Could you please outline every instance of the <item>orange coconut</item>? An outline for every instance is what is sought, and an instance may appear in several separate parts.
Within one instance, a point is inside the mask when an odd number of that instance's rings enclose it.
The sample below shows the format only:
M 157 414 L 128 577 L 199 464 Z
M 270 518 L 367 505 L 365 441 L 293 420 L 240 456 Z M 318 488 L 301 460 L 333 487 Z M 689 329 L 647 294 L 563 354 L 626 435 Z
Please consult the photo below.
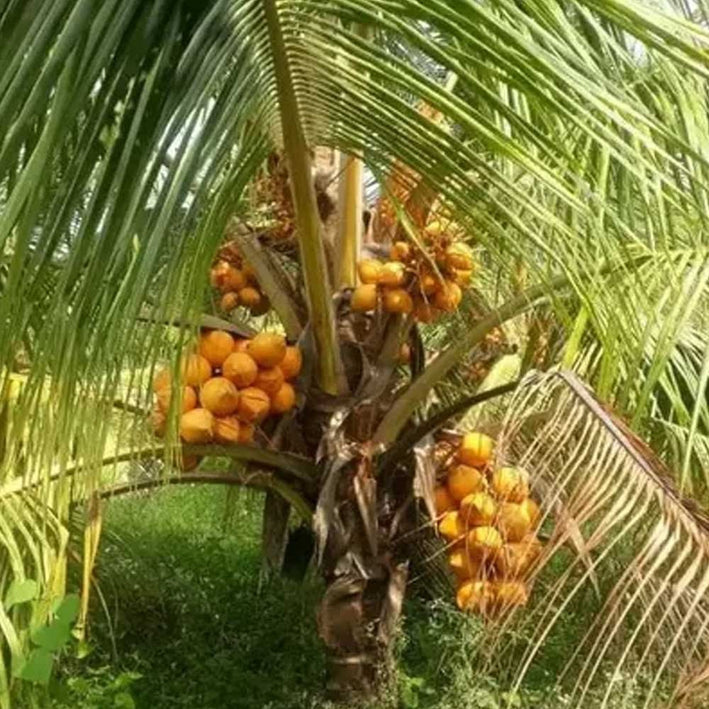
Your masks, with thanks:
M 239 303 L 244 306 L 250 308 L 258 307 L 262 300 L 262 295 L 257 289 L 251 286 L 245 286 L 238 291 Z
M 255 382 L 259 372 L 258 366 L 251 356 L 243 352 L 233 352 L 225 360 L 222 367 L 222 375 L 229 380 L 239 388 L 250 386 Z
M 528 601 L 528 592 L 525 584 L 520 581 L 506 580 L 495 583 L 493 587 L 493 603 L 496 610 L 500 611 L 514 607 L 526 605 Z
M 436 311 L 430 303 L 420 298 L 414 298 L 414 306 L 413 315 L 416 320 L 422 323 L 427 324 L 433 322 L 436 317 Z
M 227 444 L 239 442 L 240 430 L 240 423 L 236 416 L 228 416 L 215 419 L 214 430 L 214 440 L 219 443 Z
M 400 241 L 393 243 L 390 253 L 390 257 L 393 261 L 402 262 L 407 262 L 411 259 L 413 252 L 411 245 L 407 242 Z
M 288 346 L 284 357 L 279 366 L 286 380 L 291 380 L 296 378 L 300 373 L 302 366 L 302 354 L 300 348 L 297 346 Z
M 234 352 L 238 352 L 245 353 L 247 352 L 250 341 L 250 339 L 246 338 L 242 338 L 240 339 L 236 339 L 234 343 Z
M 446 486 L 442 485 L 438 485 L 434 490 L 434 503 L 437 515 L 441 515 L 456 508 L 456 503 L 450 495 Z
M 296 395 L 295 390 L 292 385 L 286 382 L 282 384 L 276 393 L 271 396 L 271 412 L 274 414 L 281 414 L 287 412 L 295 406 L 296 400 Z
M 447 312 L 454 312 L 460 303 L 462 298 L 462 292 L 459 286 L 452 281 L 446 280 L 433 297 L 433 305 L 440 310 Z
M 394 261 L 383 263 L 381 274 L 379 280 L 380 284 L 388 287 L 395 288 L 402 286 L 406 279 L 406 270 L 404 264 Z
M 471 580 L 462 582 L 458 587 L 456 594 L 456 602 L 460 610 L 485 613 L 487 609 L 492 603 L 494 596 L 492 584 L 487 581 Z
M 268 395 L 260 389 L 253 387 L 248 387 L 240 391 L 239 404 L 237 411 L 240 420 L 249 423 L 262 421 L 269 413 L 271 404 Z
M 227 377 L 214 377 L 205 382 L 200 391 L 200 399 L 202 406 L 210 411 L 216 416 L 227 416 L 234 413 L 237 409 L 239 401 L 239 393 L 235 385 Z
M 495 566 L 499 574 L 505 578 L 511 578 L 523 576 L 542 550 L 541 542 L 533 535 L 529 535 L 519 542 L 505 543 L 498 552 L 495 558 Z
M 221 367 L 224 361 L 233 352 L 234 341 L 232 336 L 227 332 L 220 330 L 214 330 L 202 335 L 200 339 L 199 353 L 208 360 L 211 365 L 216 368 Z
M 460 502 L 463 498 L 472 493 L 484 491 L 486 486 L 485 478 L 481 472 L 475 468 L 464 465 L 457 465 L 450 470 L 448 474 L 447 483 L 448 489 L 451 496 L 455 501 Z
M 260 389 L 270 396 L 274 396 L 279 390 L 284 383 L 285 378 L 279 366 L 264 368 L 259 368 L 258 374 L 253 386 Z
M 185 384 L 189 386 L 199 387 L 212 376 L 212 368 L 208 360 L 200 354 L 190 354 L 183 360 L 181 368 L 182 377 Z
M 219 307 L 221 311 L 226 313 L 230 312 L 236 308 L 239 304 L 239 298 L 237 292 L 228 292 L 223 295 L 220 301 Z
M 286 342 L 284 337 L 280 334 L 265 332 L 258 334 L 251 340 L 247 350 L 248 354 L 255 360 L 259 367 L 268 368 L 277 366 L 283 359 L 286 353 Z
M 189 411 L 193 409 L 197 406 L 197 396 L 195 391 L 192 387 L 186 386 L 182 388 L 181 403 L 181 413 Z M 172 388 L 168 386 L 161 389 L 157 392 L 157 398 L 158 406 L 164 413 L 168 412 L 172 396 Z
M 508 542 L 519 542 L 528 534 L 531 528 L 531 521 L 525 508 L 520 504 L 508 502 L 503 502 L 499 508 L 496 522 L 496 526 L 500 532 L 504 540 Z
M 214 416 L 210 411 L 204 408 L 196 408 L 181 415 L 180 423 L 180 435 L 183 440 L 188 443 L 207 443 L 212 440 L 214 432 Z
M 252 442 L 254 438 L 255 432 L 255 427 L 253 424 L 242 421 L 240 421 L 240 424 L 238 442 L 241 444 L 247 444 Z
M 407 314 L 413 312 L 413 300 L 407 291 L 402 288 L 389 288 L 384 290 L 383 297 L 383 307 L 386 312 L 398 314 Z

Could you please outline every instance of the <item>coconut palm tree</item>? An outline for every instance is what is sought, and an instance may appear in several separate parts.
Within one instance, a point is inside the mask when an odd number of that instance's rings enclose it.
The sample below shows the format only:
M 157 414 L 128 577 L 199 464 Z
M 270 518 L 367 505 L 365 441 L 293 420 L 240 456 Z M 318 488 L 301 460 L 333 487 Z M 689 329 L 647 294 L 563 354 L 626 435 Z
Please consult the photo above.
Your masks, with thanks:
M 169 464 L 184 453 L 230 458 L 235 464 L 227 476 L 207 470 L 174 474 L 181 481 L 245 484 L 268 491 L 267 526 L 281 537 L 290 508 L 313 525 L 317 562 L 327 584 L 319 616 L 335 688 L 344 694 L 371 693 L 384 678 L 412 551 L 406 540 L 426 529 L 434 475 L 431 434 L 478 402 L 506 395 L 497 446 L 532 471 L 552 527 L 547 545 L 548 591 L 529 619 L 529 634 L 507 633 L 515 615 L 495 626 L 493 648 L 526 639 L 513 680 L 518 685 L 571 600 L 589 586 L 600 602 L 567 668 L 580 707 L 604 672 L 653 668 L 646 702 L 694 701 L 705 689 L 708 655 L 709 525 L 685 493 L 706 500 L 709 446 L 708 227 L 707 12 L 705 0 L 569 0 L 362 0 L 214 0 L 209 3 L 124 0 L 6 0 L 0 7 L 0 351 L 3 377 L 0 579 L 3 590 L 0 707 L 27 690 L 23 680 L 47 680 L 55 650 L 78 611 L 83 625 L 101 523 L 101 496 L 114 492 L 119 463 L 164 457 Z M 298 408 L 262 446 L 180 446 L 173 426 L 163 446 L 145 438 L 142 418 L 154 362 L 177 358 L 195 327 L 221 327 L 246 335 L 250 324 L 203 317 L 209 266 L 226 232 L 250 260 L 288 338 L 301 343 L 306 358 Z M 387 249 L 390 234 L 418 245 L 430 212 L 445 212 L 479 255 L 480 273 L 457 313 L 430 328 L 398 315 L 361 316 L 348 306 L 362 240 L 362 166 L 377 184 L 392 230 L 370 248 Z M 294 248 L 275 248 L 257 222 L 252 186 L 272 152 L 285 154 L 294 224 Z M 478 389 L 462 375 L 466 364 L 499 326 L 526 350 L 521 373 Z M 313 179 L 313 150 L 324 146 L 342 153 L 335 229 L 324 224 Z M 68 551 L 77 533 L 84 540 L 83 608 L 55 607 L 64 594 Z M 408 376 L 396 364 L 402 341 L 413 345 Z M 86 501 L 86 519 L 77 532 L 71 510 Z M 592 387 L 595 397 L 568 372 L 571 368 Z

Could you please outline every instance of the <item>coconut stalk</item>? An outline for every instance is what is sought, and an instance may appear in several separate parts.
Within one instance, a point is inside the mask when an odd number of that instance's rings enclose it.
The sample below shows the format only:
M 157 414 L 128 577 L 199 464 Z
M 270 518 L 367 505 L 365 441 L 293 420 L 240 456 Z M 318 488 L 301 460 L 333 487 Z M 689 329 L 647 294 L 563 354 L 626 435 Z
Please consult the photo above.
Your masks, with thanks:
M 276 0 L 263 0 L 263 4 L 272 51 L 285 153 L 289 169 L 289 176 L 293 201 L 301 265 L 310 320 L 316 346 L 317 380 L 321 389 L 328 394 L 335 395 L 346 390 L 332 304 L 332 289 L 329 278 L 321 225 L 312 178 L 311 160 L 294 88 L 292 74 L 283 36 Z
M 361 160 L 355 156 L 342 153 L 340 157 L 340 166 L 341 176 L 339 201 L 341 208 L 336 249 L 338 256 L 338 262 L 337 281 L 340 288 L 356 287 L 357 281 L 357 259 L 361 251 L 363 198 L 362 190 L 363 165 Z

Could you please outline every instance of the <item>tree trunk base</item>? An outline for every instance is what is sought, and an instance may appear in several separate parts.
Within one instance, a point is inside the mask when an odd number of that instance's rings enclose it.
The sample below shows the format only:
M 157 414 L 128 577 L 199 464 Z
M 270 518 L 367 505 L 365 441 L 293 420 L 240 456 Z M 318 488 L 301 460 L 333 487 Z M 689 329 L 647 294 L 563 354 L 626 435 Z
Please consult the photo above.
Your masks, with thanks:
M 327 693 L 332 700 L 366 703 L 376 698 L 389 686 L 393 672 L 393 646 L 407 579 L 407 564 L 401 564 L 392 568 L 382 567 L 382 578 L 365 578 L 353 572 L 328 579 L 329 583 L 318 614 L 319 631 L 329 654 Z

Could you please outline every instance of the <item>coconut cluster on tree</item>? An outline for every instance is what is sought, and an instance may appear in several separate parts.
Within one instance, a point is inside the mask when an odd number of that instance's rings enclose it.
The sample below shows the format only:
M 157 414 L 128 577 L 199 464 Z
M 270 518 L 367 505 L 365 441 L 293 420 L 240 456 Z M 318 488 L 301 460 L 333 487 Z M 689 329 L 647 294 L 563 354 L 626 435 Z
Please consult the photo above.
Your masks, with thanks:
M 462 436 L 458 448 L 446 463 L 444 471 L 445 479 L 435 488 L 435 501 L 439 534 L 448 544 L 448 563 L 457 580 L 456 601 L 459 609 L 491 615 L 528 603 L 527 574 L 541 550 L 541 544 L 536 534 L 541 516 L 539 506 L 530 495 L 529 476 L 525 469 L 509 466 L 494 467 L 493 462 L 494 439 L 480 432 L 469 432 Z
M 281 415 L 291 410 L 296 404 L 296 392 L 293 382 L 299 375 L 302 365 L 302 355 L 298 346 L 289 346 L 283 336 L 276 333 L 262 332 L 250 339 L 237 339 L 224 330 L 212 330 L 201 335 L 196 350 L 186 354 L 181 362 L 179 380 L 173 383 L 168 369 L 161 370 L 154 379 L 153 386 L 156 402 L 152 421 L 155 435 L 163 436 L 173 396 L 179 394 L 180 415 L 179 432 L 181 440 L 186 443 L 197 444 L 220 443 L 252 443 L 257 428 L 269 417 Z M 183 467 L 193 467 L 198 463 L 198 459 L 183 460 Z

